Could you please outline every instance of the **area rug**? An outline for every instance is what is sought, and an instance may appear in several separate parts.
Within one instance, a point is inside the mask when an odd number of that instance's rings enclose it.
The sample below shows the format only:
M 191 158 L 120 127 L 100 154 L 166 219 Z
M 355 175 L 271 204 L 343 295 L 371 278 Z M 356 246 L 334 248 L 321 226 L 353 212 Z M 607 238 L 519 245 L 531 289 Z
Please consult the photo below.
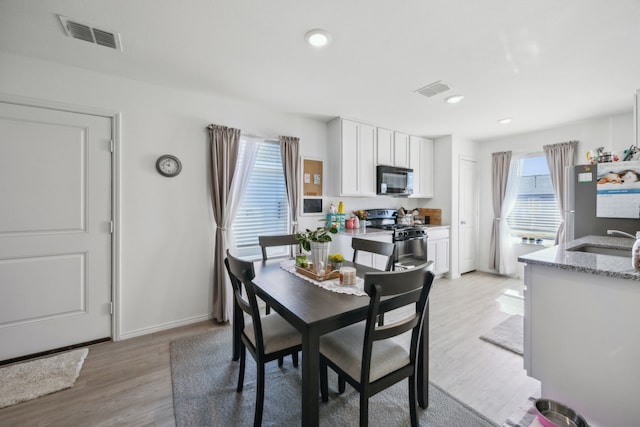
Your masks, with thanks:
M 170 347 L 171 367 L 175 418 L 177 427 L 194 426 L 248 426 L 253 424 L 256 389 L 256 367 L 252 357 L 248 353 L 243 393 L 236 393 L 239 363 L 231 361 L 231 327 L 225 327 L 214 331 L 173 341 Z M 277 361 L 266 364 L 265 396 L 262 426 L 299 426 L 301 414 L 300 402 L 301 369 L 292 367 L 291 357 L 287 357 L 283 367 L 278 367 Z M 429 384 L 429 407 L 425 410 L 418 408 L 418 414 L 421 426 L 473 427 L 498 426 L 496 424 L 435 385 Z M 408 388 L 406 379 L 370 399 L 369 414 L 369 426 L 409 426 Z M 349 426 L 359 424 L 359 394 L 348 385 L 344 394 L 337 394 L 337 377 L 331 372 L 329 402 L 320 404 L 320 426 Z
M 0 368 L 0 408 L 6 407 L 51 393 L 68 388 L 74 385 L 88 352 L 88 348 L 82 348 L 48 357 L 19 363 Z
M 479 337 L 481 339 L 511 351 L 520 355 L 523 355 L 523 317 L 519 315 L 512 315 L 485 334 Z

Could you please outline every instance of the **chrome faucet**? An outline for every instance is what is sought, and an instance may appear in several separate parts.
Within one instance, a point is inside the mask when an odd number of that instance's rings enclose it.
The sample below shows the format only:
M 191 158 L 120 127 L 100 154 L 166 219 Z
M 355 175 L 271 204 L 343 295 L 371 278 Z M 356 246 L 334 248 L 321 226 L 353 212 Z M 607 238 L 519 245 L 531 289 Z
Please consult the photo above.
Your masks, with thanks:
M 610 235 L 620 235 L 634 239 L 637 237 L 628 233 L 616 230 L 607 230 L 607 234 Z

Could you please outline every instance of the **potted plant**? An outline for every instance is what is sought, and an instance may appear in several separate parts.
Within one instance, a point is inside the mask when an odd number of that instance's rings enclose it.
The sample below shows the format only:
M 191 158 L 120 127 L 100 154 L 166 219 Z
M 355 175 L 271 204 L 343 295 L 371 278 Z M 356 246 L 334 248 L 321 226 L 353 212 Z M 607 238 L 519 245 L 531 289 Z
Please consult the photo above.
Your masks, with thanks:
M 336 234 L 338 230 L 334 227 L 319 227 L 315 230 L 308 229 L 304 232 L 299 232 L 295 234 L 295 236 L 301 247 L 306 251 L 311 253 L 311 262 L 314 272 L 318 275 L 323 275 L 326 270 L 330 243 L 332 240 L 330 234 Z
M 344 261 L 344 256 L 340 253 L 336 253 L 334 254 L 330 254 L 328 257 L 332 270 L 338 270 L 341 268 L 342 264 Z

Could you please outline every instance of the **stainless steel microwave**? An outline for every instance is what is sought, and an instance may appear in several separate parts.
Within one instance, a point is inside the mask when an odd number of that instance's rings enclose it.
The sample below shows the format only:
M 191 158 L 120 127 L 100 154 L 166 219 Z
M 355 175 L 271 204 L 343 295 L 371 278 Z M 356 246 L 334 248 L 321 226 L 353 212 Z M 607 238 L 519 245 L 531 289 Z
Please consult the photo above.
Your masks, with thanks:
M 410 196 L 413 192 L 413 170 L 408 168 L 397 167 L 382 165 L 377 165 L 377 182 L 376 191 L 378 195 L 401 196 Z

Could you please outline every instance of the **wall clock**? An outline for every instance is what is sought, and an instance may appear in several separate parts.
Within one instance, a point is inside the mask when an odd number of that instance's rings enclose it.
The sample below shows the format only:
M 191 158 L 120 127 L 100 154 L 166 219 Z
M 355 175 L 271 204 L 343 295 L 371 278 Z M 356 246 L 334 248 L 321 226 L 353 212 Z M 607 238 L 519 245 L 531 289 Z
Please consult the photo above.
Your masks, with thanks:
M 176 156 L 166 154 L 159 157 L 156 162 L 156 168 L 158 172 L 164 176 L 169 177 L 174 177 L 178 175 L 181 171 L 182 166 L 180 161 Z

